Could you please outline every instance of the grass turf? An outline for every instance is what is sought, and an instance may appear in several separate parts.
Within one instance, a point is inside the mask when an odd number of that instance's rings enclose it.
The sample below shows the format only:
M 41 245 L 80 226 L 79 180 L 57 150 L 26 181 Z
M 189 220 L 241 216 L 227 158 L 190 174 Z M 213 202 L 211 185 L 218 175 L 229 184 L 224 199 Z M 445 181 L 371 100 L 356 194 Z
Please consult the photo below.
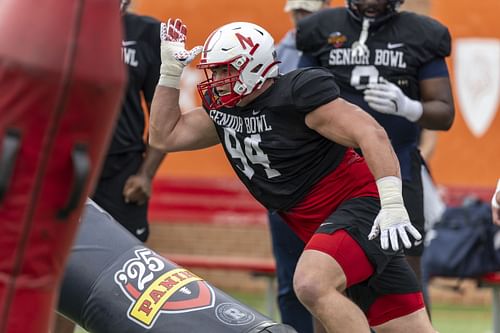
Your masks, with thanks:
M 491 306 L 473 306 L 446 304 L 432 304 L 432 317 L 434 326 L 439 333 L 492 333 L 492 310 Z M 235 292 L 228 291 L 231 296 L 263 313 L 266 313 L 265 295 L 257 293 Z M 78 327 L 75 333 L 84 333 L 86 332 Z M 279 318 L 274 319 L 279 321 Z

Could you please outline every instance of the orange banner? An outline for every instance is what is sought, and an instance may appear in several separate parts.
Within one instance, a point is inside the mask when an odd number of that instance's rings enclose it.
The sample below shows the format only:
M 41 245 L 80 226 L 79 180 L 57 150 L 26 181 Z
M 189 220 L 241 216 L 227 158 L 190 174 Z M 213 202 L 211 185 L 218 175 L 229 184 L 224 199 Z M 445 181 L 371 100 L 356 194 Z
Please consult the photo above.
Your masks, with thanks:
M 453 83 L 456 117 L 452 129 L 448 132 L 440 134 L 435 156 L 432 162 L 433 173 L 439 183 L 448 185 L 487 186 L 493 187 L 500 176 L 500 116 L 498 115 L 500 107 L 500 25 L 497 20 L 500 9 L 500 2 L 496 0 L 473 1 L 467 0 L 436 0 L 432 3 L 431 15 L 448 26 L 453 38 L 453 52 L 449 64 Z
M 500 116 L 498 116 L 500 87 L 500 50 L 500 25 L 496 22 L 500 7 L 500 1 L 496 0 L 473 1 L 469 0 L 435 0 L 430 3 L 431 10 L 430 14 L 448 26 L 453 36 L 453 53 L 448 63 L 453 83 L 456 112 L 455 123 L 450 131 L 440 133 L 436 152 L 431 162 L 433 173 L 438 183 L 446 185 L 493 186 L 500 175 L 500 159 L 498 155 L 500 140 Z M 148 0 L 135 0 L 134 5 L 137 12 L 153 16 L 161 20 L 171 17 L 181 17 L 188 26 L 188 48 L 201 44 L 211 31 L 221 25 L 234 21 L 249 21 L 264 26 L 274 37 L 277 43 L 292 25 L 289 17 L 283 10 L 285 0 L 280 1 L 258 0 L 241 2 L 237 5 L 229 0 L 152 1 Z M 171 154 L 166 160 L 160 171 L 160 176 L 185 177 L 235 177 L 219 146 L 202 151 Z M 199 72 L 191 67 L 184 72 L 181 94 L 181 107 L 186 110 L 199 102 L 195 89 L 195 84 L 202 79 Z M 429 1 L 414 3 L 408 2 L 403 9 L 427 13 Z M 343 5 L 345 1 L 335 0 L 333 6 Z

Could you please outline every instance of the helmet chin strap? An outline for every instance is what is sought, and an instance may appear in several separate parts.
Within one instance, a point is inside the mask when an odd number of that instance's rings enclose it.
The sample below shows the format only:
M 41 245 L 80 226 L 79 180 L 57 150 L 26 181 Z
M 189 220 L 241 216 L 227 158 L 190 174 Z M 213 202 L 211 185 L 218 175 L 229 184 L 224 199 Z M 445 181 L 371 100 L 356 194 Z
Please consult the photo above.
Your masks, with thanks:
M 241 99 L 243 97 L 234 93 L 230 93 L 232 94 L 229 94 L 222 96 L 219 97 L 221 102 L 221 106 L 230 107 L 234 107 Z
M 352 50 L 353 56 L 358 57 L 360 57 L 368 53 L 369 51 L 365 43 L 368 37 L 369 29 L 372 19 L 365 17 L 363 17 L 362 28 L 358 41 L 354 42 L 352 45 Z

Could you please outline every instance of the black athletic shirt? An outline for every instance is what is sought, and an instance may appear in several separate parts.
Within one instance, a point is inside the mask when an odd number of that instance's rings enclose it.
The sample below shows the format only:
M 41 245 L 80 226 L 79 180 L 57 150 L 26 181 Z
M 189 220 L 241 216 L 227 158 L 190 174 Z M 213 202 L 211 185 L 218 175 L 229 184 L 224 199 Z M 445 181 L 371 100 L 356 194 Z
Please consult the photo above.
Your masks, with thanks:
M 339 93 L 338 87 L 329 71 L 321 68 L 297 69 L 277 78 L 274 83 L 261 95 L 246 107 L 223 108 L 219 110 L 208 110 L 207 112 L 215 123 L 218 135 L 230 162 L 239 177 L 256 199 L 268 209 L 286 211 L 300 201 L 309 191 L 312 186 L 329 173 L 340 163 L 346 148 L 327 139 L 305 125 L 305 118 L 308 113 L 338 97 Z
M 146 103 L 150 106 L 159 76 L 159 68 L 161 63 L 160 52 L 160 22 L 150 17 L 142 16 L 128 13 L 123 16 L 124 28 L 124 39 L 122 43 L 122 58 L 128 69 L 128 83 L 121 112 L 118 119 L 108 154 L 114 154 L 135 151 L 145 151 L 145 144 L 143 138 L 145 123 L 144 112 L 141 105 L 141 92 L 144 96 Z
M 369 81 L 376 82 L 380 76 L 398 85 L 406 95 L 413 99 L 420 100 L 419 71 L 429 63 L 449 56 L 451 49 L 451 38 L 447 28 L 432 18 L 408 12 L 397 13 L 386 21 L 370 28 L 366 44 L 369 50 L 368 56 L 352 57 L 351 47 L 354 42 L 358 41 L 361 30 L 361 22 L 350 15 L 346 8 L 332 8 L 320 11 L 309 16 L 299 22 L 297 32 L 297 47 L 308 56 L 312 56 L 320 66 L 330 69 L 339 85 L 341 97 L 361 107 L 373 116 L 386 130 L 400 161 L 403 179 L 411 178 L 411 153 L 418 147 L 419 125 L 402 117 L 385 114 L 372 110 L 363 99 L 363 91 Z

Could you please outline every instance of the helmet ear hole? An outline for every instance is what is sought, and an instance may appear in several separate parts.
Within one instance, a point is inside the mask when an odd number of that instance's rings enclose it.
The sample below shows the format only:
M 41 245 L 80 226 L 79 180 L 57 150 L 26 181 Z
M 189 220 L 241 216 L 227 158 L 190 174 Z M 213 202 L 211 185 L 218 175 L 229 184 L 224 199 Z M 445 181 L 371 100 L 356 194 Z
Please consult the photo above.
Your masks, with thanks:
M 239 57 L 241 58 L 236 59 L 232 64 L 234 68 L 239 70 L 245 63 L 245 59 L 243 57 Z
M 247 89 L 245 89 L 244 85 L 240 84 L 239 85 L 235 85 L 235 88 L 234 88 L 238 94 L 244 93 L 243 92 Z
M 262 64 L 260 64 L 256 66 L 249 72 L 253 73 L 257 73 L 261 70 L 262 66 Z

